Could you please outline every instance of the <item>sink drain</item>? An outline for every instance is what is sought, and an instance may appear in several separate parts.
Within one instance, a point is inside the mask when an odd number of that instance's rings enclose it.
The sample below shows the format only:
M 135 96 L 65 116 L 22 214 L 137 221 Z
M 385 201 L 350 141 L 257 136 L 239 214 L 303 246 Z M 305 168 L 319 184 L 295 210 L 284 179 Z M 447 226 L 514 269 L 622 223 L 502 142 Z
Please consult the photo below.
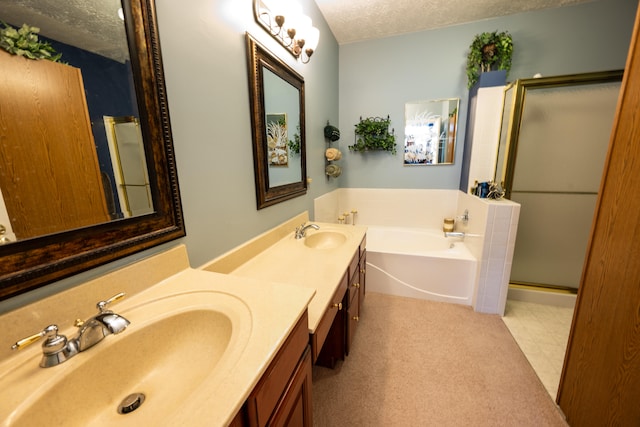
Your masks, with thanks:
M 145 395 L 142 393 L 133 393 L 128 396 L 122 401 L 118 407 L 118 413 L 123 414 L 127 414 L 136 410 L 141 406 L 145 399 Z

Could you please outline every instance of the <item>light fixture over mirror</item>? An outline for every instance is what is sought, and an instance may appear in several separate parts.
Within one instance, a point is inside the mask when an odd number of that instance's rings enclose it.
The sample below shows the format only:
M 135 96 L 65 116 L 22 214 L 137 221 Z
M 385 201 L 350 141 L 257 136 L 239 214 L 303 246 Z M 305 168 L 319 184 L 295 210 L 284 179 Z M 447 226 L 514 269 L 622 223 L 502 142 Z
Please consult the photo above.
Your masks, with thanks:
M 164 80 L 153 0 L 86 0 L 79 8 L 77 2 L 56 2 L 45 7 L 37 2 L 19 2 L 0 0 L 0 20 L 17 27 L 24 23 L 41 29 L 40 34 L 66 50 L 61 63 L 27 59 L 1 51 L 4 72 L 0 76 L 4 101 L 20 104 L 34 101 L 30 113 L 11 118 L 3 109 L 3 118 L 12 126 L 0 127 L 2 147 L 0 188 L 12 185 L 17 160 L 8 153 L 20 154 L 32 166 L 21 172 L 23 178 L 53 186 L 59 198 L 38 191 L 38 186 L 19 192 L 1 190 L 4 203 L 11 196 L 13 206 L 20 208 L 27 203 L 44 212 L 44 216 L 9 215 L 8 219 L 19 225 L 23 238 L 18 235 L 8 244 L 0 245 L 0 301 L 49 283 L 185 235 Z M 57 75 L 73 75 L 78 94 L 72 108 L 66 87 L 58 91 L 51 83 Z M 135 155 L 126 157 L 134 162 L 124 166 L 108 154 L 122 136 L 127 138 L 128 146 L 118 148 L 120 160 L 124 162 L 124 149 Z M 55 149 L 58 157 L 47 160 L 38 159 L 27 150 L 35 147 Z M 73 180 L 90 195 L 86 199 L 66 189 Z M 48 86 L 36 85 L 35 70 L 43 67 Z M 69 161 L 69 151 L 80 146 L 86 150 L 78 155 L 83 161 Z M 79 212 L 90 202 L 96 214 L 88 218 Z M 43 89 L 21 95 L 14 93 L 18 86 Z M 125 188 L 116 188 L 114 174 L 123 173 Z M 45 115 L 55 123 L 35 132 L 33 128 L 42 125 Z M 141 178 L 126 189 L 128 179 L 132 174 Z M 80 171 L 90 171 L 91 183 L 78 175 Z M 11 145 L 9 135 L 19 142 L 17 148 Z M 117 15 L 120 6 L 124 13 L 124 23 Z M 47 106 L 35 110 L 46 98 Z M 81 218 L 76 222 L 65 222 L 73 217 Z M 92 74 L 97 69 L 103 73 L 98 77 Z M 69 119 L 71 111 L 79 112 Z M 19 72 L 21 68 L 31 72 Z
M 459 103 L 459 98 L 433 100 L 405 103 L 405 132 L 404 155 L 403 161 L 405 165 L 441 165 L 454 163 Z
M 313 27 L 311 18 L 303 13 L 300 5 L 294 1 L 278 0 L 254 0 L 254 15 L 256 22 L 262 26 L 265 30 L 294 56 L 299 59 L 302 63 L 308 63 L 316 48 L 319 41 L 319 30 L 315 27 Z

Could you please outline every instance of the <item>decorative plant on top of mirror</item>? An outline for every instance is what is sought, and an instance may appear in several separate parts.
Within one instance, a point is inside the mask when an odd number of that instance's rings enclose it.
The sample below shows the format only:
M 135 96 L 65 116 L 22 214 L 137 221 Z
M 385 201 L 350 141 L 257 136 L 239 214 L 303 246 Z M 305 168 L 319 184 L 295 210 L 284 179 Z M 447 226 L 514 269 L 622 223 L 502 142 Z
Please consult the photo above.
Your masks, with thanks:
M 512 64 L 513 42 L 512 37 L 509 32 L 505 31 L 501 32 L 496 31 L 492 32 L 486 32 L 476 35 L 471 45 L 467 59 L 466 71 L 468 79 L 468 88 L 471 88 L 478 80 L 481 73 L 496 70 L 506 70 L 507 76 Z
M 0 29 L 0 47 L 10 53 L 16 55 L 25 57 L 31 59 L 44 59 L 57 62 L 61 59 L 61 54 L 57 53 L 49 43 L 44 41 L 40 41 L 37 34 L 41 30 L 37 27 L 32 27 L 24 23 L 21 28 L 16 29 L 2 21 L 4 28 Z
M 396 153 L 396 146 L 395 142 L 394 129 L 389 133 L 390 119 L 388 115 L 387 118 L 375 117 L 371 117 L 364 119 L 360 118 L 360 122 L 355 125 L 355 143 L 347 147 L 352 151 L 362 152 L 369 151 L 390 151 L 394 156 Z

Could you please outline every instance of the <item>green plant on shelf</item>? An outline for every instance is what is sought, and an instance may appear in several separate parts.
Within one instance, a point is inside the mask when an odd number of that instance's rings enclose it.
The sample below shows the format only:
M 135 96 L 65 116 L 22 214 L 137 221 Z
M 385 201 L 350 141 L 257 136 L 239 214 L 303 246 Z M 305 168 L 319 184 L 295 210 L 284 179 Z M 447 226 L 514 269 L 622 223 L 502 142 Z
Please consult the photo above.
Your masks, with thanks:
M 352 151 L 360 152 L 371 151 L 388 151 L 395 155 L 396 153 L 396 147 L 394 131 L 389 132 L 390 119 L 388 115 L 387 118 L 371 117 L 363 119 L 361 117 L 359 123 L 355 125 L 355 143 L 347 147 Z
M 505 31 L 501 32 L 495 31 L 493 32 L 486 32 L 476 35 L 469 48 L 466 67 L 466 72 L 468 79 L 468 88 L 470 88 L 478 81 L 480 74 L 486 72 L 494 70 L 506 70 L 507 76 L 512 66 L 513 42 L 512 37 L 509 32 Z

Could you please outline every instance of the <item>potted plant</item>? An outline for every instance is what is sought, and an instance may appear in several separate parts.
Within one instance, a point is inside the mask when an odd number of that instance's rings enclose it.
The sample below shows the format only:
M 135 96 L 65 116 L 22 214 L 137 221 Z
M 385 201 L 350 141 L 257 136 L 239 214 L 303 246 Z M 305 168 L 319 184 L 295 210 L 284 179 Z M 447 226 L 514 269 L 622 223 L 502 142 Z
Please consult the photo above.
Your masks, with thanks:
M 25 57 L 31 59 L 46 59 L 55 62 L 60 60 L 61 54 L 57 53 L 50 44 L 39 40 L 38 35 L 40 29 L 36 27 L 32 27 L 24 23 L 21 28 L 16 29 L 3 22 L 4 28 L 0 28 L 0 48 L 1 48 L 12 54 Z
M 476 35 L 471 45 L 467 59 L 466 72 L 468 79 L 468 88 L 471 88 L 478 80 L 481 73 L 494 70 L 506 70 L 507 76 L 512 64 L 513 43 L 512 38 L 509 32 L 505 31 L 501 32 L 496 31 L 492 32 L 486 32 Z
M 364 119 L 360 118 L 360 122 L 355 125 L 355 143 L 347 147 L 352 151 L 360 152 L 378 150 L 391 152 L 391 154 L 396 154 L 396 148 L 394 130 L 390 133 L 389 131 L 390 119 L 388 115 L 386 119 L 378 117 L 371 117 Z

